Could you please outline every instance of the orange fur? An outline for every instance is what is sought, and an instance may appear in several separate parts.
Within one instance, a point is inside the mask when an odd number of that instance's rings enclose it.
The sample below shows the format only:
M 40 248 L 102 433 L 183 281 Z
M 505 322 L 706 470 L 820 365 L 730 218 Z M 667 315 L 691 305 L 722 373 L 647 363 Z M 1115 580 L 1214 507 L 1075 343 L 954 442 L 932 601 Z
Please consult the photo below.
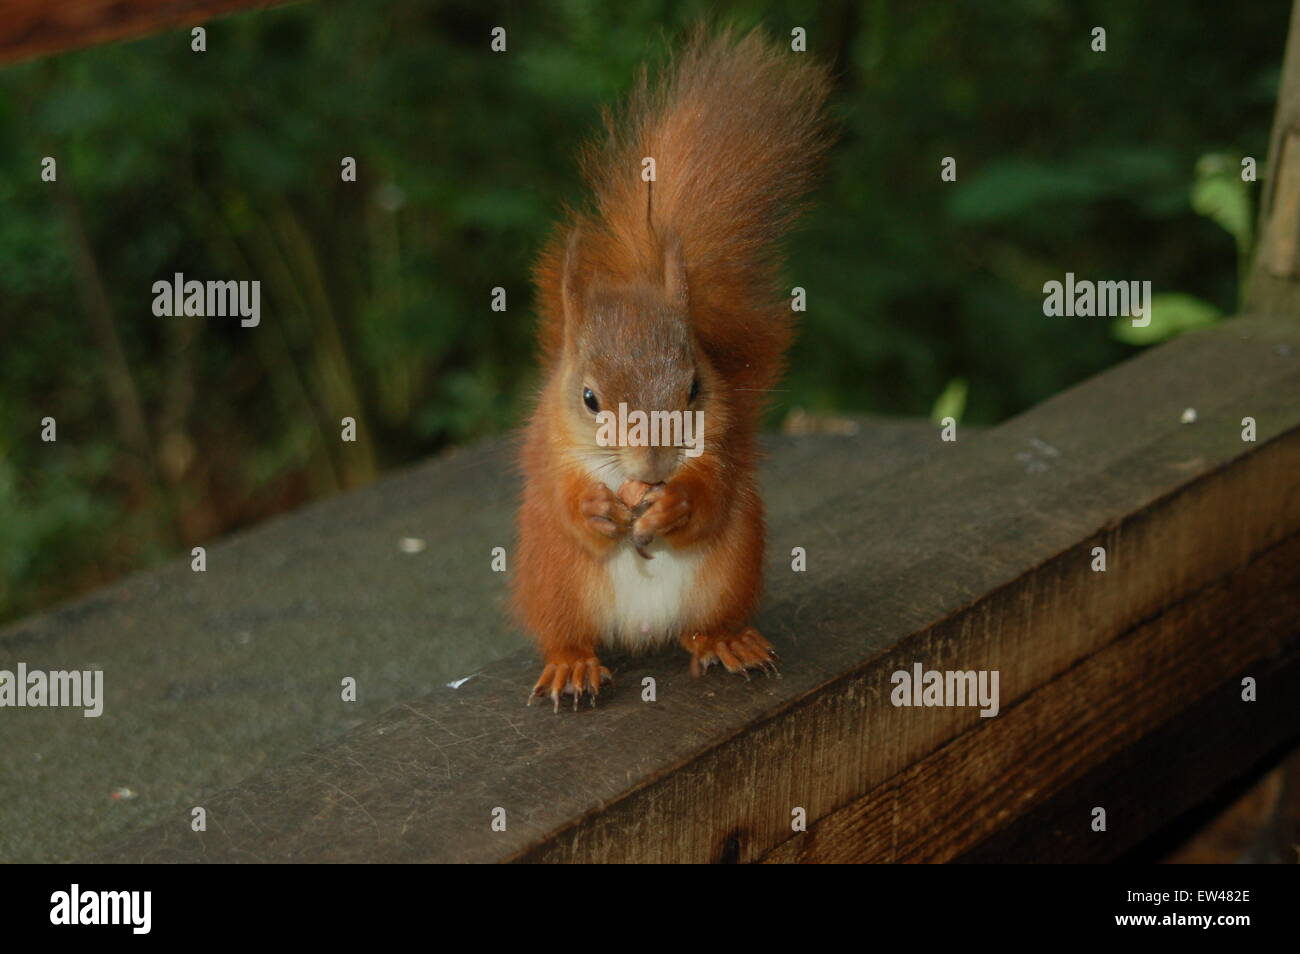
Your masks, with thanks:
M 591 666 L 615 598 L 610 563 L 638 529 L 699 562 L 670 634 L 737 631 L 753 611 L 760 593 L 764 529 L 756 478 L 756 433 L 765 391 L 778 381 L 793 328 L 788 298 L 777 289 L 778 250 L 827 144 L 821 110 L 830 87 L 827 73 L 809 59 L 768 44 L 759 33 L 696 32 L 660 83 L 652 86 L 643 74 L 623 112 L 606 119 L 606 136 L 583 152 L 583 170 L 594 197 L 591 210 L 569 214 L 543 251 L 535 270 L 545 382 L 525 437 L 521 460 L 526 485 L 519 515 L 520 545 L 514 573 L 514 606 L 523 625 L 534 635 L 551 674 L 560 666 Z M 609 409 L 619 400 L 648 409 L 702 409 L 707 427 L 701 457 L 677 456 L 671 471 L 644 499 L 654 502 L 640 516 L 612 495 L 607 507 L 598 479 L 661 481 L 664 465 L 625 448 L 610 450 L 594 446 L 582 403 L 587 388 Z M 641 181 L 642 157 L 657 162 L 653 185 Z

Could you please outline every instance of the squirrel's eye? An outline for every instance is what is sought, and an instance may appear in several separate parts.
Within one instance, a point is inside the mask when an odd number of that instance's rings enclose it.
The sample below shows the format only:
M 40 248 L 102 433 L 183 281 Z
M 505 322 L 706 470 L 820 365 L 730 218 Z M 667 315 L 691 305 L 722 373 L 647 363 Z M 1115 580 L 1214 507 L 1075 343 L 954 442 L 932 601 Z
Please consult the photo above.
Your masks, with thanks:
M 594 413 L 599 412 L 599 402 L 593 391 L 589 388 L 583 388 L 583 401 L 587 408 Z
M 700 387 L 699 377 L 695 377 L 692 382 L 689 399 L 688 403 L 693 403 L 699 395 Z

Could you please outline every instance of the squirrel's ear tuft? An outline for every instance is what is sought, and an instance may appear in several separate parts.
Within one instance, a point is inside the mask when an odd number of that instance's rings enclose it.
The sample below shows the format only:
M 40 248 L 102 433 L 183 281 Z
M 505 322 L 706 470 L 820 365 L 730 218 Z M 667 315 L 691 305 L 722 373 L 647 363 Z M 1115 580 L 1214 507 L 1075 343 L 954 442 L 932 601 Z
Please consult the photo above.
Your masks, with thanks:
M 686 269 L 681 241 L 676 235 L 667 238 L 664 243 L 663 282 L 668 301 L 685 310 L 689 303 L 689 296 Z
M 570 327 L 574 326 L 579 317 L 581 300 L 583 292 L 582 279 L 583 274 L 580 261 L 581 251 L 581 228 L 574 225 L 568 237 L 563 261 L 561 290 L 563 303 L 565 324 Z

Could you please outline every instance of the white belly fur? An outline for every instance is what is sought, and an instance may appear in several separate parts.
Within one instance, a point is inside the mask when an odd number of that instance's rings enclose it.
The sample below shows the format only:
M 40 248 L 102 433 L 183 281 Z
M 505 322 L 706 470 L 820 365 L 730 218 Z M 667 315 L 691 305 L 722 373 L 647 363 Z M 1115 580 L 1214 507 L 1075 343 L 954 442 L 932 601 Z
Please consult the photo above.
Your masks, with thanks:
M 686 618 L 694 615 L 693 605 L 698 599 L 696 579 L 703 557 L 701 551 L 676 551 L 661 540 L 654 540 L 646 550 L 654 557 L 649 561 L 639 555 L 628 541 L 620 545 L 605 564 L 613 599 L 606 612 L 605 628 L 611 640 L 630 648 L 646 648 L 671 640 L 678 635 Z

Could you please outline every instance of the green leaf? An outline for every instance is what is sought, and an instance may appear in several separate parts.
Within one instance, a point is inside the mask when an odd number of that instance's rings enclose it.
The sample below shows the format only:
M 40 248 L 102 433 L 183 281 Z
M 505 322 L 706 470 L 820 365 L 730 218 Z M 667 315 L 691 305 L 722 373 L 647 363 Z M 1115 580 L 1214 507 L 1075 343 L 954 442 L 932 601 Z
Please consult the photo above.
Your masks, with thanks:
M 1174 337 L 1183 332 L 1215 323 L 1222 317 L 1221 311 L 1212 304 L 1191 295 L 1180 293 L 1164 293 L 1152 296 L 1149 306 L 1149 323 L 1144 326 L 1134 326 L 1132 318 L 1125 316 L 1117 317 L 1112 324 L 1113 335 L 1119 340 L 1133 345 L 1148 345 Z
M 939 424 L 947 417 L 952 417 L 955 421 L 960 422 L 964 413 L 968 391 L 968 382 L 963 378 L 957 377 L 950 380 L 933 404 L 931 411 L 931 420 L 935 425 Z
M 1247 185 L 1240 177 L 1235 167 L 1218 156 L 1206 156 L 1197 164 L 1197 178 L 1192 188 L 1191 205 L 1196 212 L 1211 219 L 1225 229 L 1243 247 L 1249 244 L 1251 236 L 1250 204 Z

